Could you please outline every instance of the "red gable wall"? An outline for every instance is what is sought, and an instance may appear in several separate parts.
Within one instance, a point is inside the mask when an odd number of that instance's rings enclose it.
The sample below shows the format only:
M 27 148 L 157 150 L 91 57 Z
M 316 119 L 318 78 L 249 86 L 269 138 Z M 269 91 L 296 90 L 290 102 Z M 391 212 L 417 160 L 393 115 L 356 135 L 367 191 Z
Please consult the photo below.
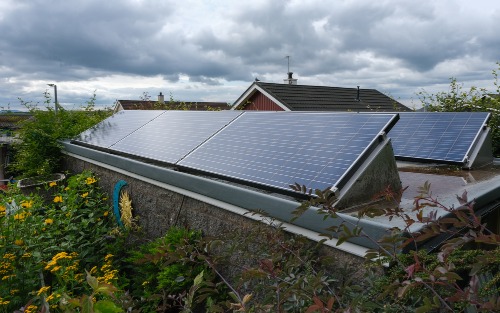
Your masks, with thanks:
M 246 104 L 243 108 L 243 110 L 249 110 L 270 111 L 284 111 L 281 107 L 276 104 L 270 99 L 266 97 L 266 96 L 259 92 L 257 92 L 248 100 L 248 104 Z

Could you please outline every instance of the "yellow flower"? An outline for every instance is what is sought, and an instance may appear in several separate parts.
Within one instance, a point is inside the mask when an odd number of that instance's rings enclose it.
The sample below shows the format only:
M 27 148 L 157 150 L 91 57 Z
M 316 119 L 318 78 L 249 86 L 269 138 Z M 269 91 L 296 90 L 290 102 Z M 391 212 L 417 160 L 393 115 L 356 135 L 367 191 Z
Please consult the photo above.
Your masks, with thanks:
M 6 207 L 2 205 L 0 205 L 0 212 L 5 212 L 6 211 Z
M 48 219 L 45 220 L 45 224 L 48 225 L 53 224 L 53 219 L 48 218 Z
M 37 311 L 38 307 L 35 305 L 29 305 L 29 306 L 25 308 L 24 312 L 27 313 L 35 313 Z
M 71 189 L 69 187 L 65 187 L 64 190 L 67 191 Z
M 11 293 L 9 294 L 14 295 L 20 291 L 18 289 L 14 289 L 9 292 Z
M 45 300 L 48 302 L 52 301 L 54 298 L 54 294 L 50 294 Z
M 31 208 L 33 203 L 30 199 L 30 201 L 25 201 L 25 200 L 21 202 L 21 206 L 25 208 Z
M 86 198 L 87 197 L 89 193 L 87 192 L 81 195 L 82 198 Z
M 53 202 L 55 203 L 59 203 L 63 202 L 63 200 L 62 196 L 55 196 Z
M 29 258 L 33 255 L 30 253 L 25 253 L 20 257 L 23 258 Z
M 86 184 L 87 184 L 89 185 L 94 183 L 98 181 L 96 179 L 92 177 L 88 177 L 86 180 Z
M 112 254 L 107 254 L 104 259 L 107 263 L 114 255 Z
M 107 211 L 105 211 L 103 215 L 104 215 L 104 217 L 108 216 L 109 212 Z
M 59 271 L 61 268 L 61 266 L 56 266 L 51 269 L 53 270 L 49 270 L 53 273 Z
M 22 213 L 16 214 L 14 216 L 14 220 L 18 220 L 22 221 L 26 218 L 27 214 L 28 213 L 23 212 Z
M 0 296 L 0 305 L 7 305 L 11 302 L 10 301 L 6 300 L 3 300 Z
M 49 185 L 49 187 L 57 186 L 57 183 L 55 182 L 50 182 Z
M 14 254 L 10 253 L 6 253 L 3 255 L 3 259 L 6 259 L 11 261 L 15 260 L 16 256 Z
M 25 242 L 21 239 L 16 239 L 14 243 L 15 245 L 22 246 L 24 243 Z
M 41 296 L 40 295 L 47 292 L 50 288 L 50 286 L 44 286 L 46 287 L 41 287 L 37 293 L 37 296 Z

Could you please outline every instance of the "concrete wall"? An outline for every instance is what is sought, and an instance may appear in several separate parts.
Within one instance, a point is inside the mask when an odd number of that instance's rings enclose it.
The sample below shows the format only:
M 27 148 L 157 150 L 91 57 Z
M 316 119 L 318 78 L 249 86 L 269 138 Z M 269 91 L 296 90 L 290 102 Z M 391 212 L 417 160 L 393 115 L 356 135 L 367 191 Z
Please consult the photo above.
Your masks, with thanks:
M 148 239 L 153 239 L 164 235 L 169 228 L 175 225 L 188 227 L 194 229 L 202 230 L 203 234 L 207 236 L 230 236 L 235 230 L 250 229 L 262 225 L 262 223 L 242 215 L 231 212 L 224 209 L 158 186 L 142 179 L 126 175 L 68 155 L 63 165 L 69 173 L 78 173 L 84 170 L 90 170 L 100 179 L 99 183 L 102 189 L 111 196 L 115 185 L 119 180 L 124 180 L 129 184 L 125 188 L 131 196 L 134 216 L 139 216 L 139 224 Z M 337 268 L 341 269 L 354 268 L 355 275 L 363 276 L 365 272 L 362 268 L 363 258 L 325 245 L 322 249 L 321 254 L 335 257 L 336 263 L 332 265 L 332 269 Z

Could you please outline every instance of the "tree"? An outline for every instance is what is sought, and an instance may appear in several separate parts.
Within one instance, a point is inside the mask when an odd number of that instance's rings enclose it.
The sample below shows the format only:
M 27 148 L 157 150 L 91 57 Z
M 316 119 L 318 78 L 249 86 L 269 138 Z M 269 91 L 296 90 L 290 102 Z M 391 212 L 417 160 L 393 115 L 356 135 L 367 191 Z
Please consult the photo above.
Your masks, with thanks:
M 50 106 L 51 98 L 49 93 L 45 92 L 45 109 L 40 109 L 37 104 L 26 102 L 20 99 L 21 103 L 29 110 L 33 117 L 22 122 L 21 127 L 17 134 L 19 139 L 13 146 L 15 153 L 14 160 L 10 165 L 11 170 L 20 173 L 21 177 L 36 176 L 43 176 L 51 174 L 58 170 L 63 156 L 61 150 L 62 146 L 60 140 L 71 138 L 100 122 L 111 114 L 111 109 L 95 110 L 95 93 L 90 99 L 80 110 L 67 110 L 58 105 L 58 113 Z

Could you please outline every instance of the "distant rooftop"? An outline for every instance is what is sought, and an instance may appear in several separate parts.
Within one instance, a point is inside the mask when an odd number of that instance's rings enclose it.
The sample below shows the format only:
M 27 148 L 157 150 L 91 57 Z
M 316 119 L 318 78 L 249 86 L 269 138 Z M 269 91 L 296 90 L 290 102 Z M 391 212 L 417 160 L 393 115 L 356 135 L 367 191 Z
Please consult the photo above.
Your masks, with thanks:
M 154 101 L 152 100 L 117 100 L 116 105 L 114 111 L 117 112 L 121 110 L 157 110 L 172 109 L 179 110 L 202 111 L 213 110 L 217 111 L 222 110 L 229 110 L 231 106 L 227 103 L 223 102 L 189 101 L 164 101 L 164 96 L 161 92 L 158 96 L 158 100 Z
M 260 93 L 270 99 L 286 111 L 341 111 L 364 112 L 380 112 L 393 111 L 404 112 L 412 110 L 397 101 L 382 93 L 374 89 L 333 87 L 292 84 L 285 84 L 271 83 L 256 81 L 235 101 L 233 108 L 244 109 L 250 106 L 255 100 L 255 96 Z

